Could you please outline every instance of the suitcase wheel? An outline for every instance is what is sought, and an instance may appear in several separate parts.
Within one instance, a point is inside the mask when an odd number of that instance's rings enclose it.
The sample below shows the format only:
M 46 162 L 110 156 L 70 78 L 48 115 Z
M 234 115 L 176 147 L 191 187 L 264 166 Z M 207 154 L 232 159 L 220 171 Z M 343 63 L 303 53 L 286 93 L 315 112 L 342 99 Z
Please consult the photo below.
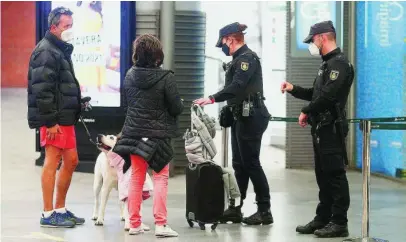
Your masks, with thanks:
M 190 228 L 193 228 L 194 225 L 192 221 L 191 220 L 187 220 L 188 224 L 189 224 Z
M 211 229 L 214 230 L 217 228 L 218 223 L 214 223 L 213 225 L 212 223 Z
M 204 223 L 200 223 L 199 221 L 199 226 L 201 230 L 205 230 L 205 224 Z

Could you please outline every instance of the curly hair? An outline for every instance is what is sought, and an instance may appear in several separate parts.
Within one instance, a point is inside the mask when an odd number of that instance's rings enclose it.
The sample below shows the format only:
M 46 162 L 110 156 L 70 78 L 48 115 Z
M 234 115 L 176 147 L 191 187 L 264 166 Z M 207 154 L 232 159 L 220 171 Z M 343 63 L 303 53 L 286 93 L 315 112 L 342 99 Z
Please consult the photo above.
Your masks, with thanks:
M 138 37 L 133 43 L 133 49 L 132 60 L 134 65 L 139 67 L 150 68 L 159 67 L 162 65 L 164 58 L 164 54 L 162 49 L 162 45 L 158 38 L 150 34 L 145 34 Z

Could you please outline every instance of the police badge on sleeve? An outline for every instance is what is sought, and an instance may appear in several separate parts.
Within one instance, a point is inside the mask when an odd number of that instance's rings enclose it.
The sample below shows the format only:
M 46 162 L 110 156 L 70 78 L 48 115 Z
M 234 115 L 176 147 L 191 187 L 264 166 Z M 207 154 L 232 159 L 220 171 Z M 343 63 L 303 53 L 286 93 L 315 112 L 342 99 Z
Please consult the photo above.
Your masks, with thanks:
M 249 69 L 249 63 L 245 62 L 241 62 L 241 70 L 246 71 Z
M 332 81 L 336 80 L 337 79 L 339 75 L 339 71 L 335 70 L 333 70 L 330 72 L 330 76 L 329 76 Z

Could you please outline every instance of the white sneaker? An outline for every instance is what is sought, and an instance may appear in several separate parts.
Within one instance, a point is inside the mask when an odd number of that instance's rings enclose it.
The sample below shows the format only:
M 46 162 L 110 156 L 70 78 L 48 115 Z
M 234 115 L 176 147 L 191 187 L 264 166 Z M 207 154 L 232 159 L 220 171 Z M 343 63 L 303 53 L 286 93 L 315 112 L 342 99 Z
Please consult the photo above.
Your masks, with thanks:
M 141 228 L 145 231 L 150 231 L 151 230 L 150 227 L 143 223 L 141 223 Z
M 137 235 L 143 233 L 144 233 L 144 231 L 141 225 L 139 227 L 135 228 L 130 228 L 129 231 L 129 235 Z
M 145 231 L 149 231 L 151 230 L 150 227 L 143 223 L 142 222 L 140 227 Z M 124 228 L 125 231 L 129 231 L 130 229 L 130 225 L 128 224 L 126 224 Z
M 178 233 L 170 228 L 168 225 L 156 225 L 155 232 L 155 236 L 160 237 L 178 237 Z

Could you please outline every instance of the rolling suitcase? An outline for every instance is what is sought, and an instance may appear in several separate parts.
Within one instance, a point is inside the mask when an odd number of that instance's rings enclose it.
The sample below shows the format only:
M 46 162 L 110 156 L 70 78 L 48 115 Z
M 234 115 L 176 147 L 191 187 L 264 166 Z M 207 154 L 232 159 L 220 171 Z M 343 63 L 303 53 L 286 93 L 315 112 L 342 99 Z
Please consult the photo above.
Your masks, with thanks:
M 225 206 L 223 172 L 221 167 L 211 162 L 206 162 L 198 165 L 190 164 L 186 169 L 186 218 L 190 227 L 193 227 L 193 222 L 197 222 L 201 230 L 205 230 L 205 224 L 212 224 L 211 229 L 215 230 L 218 224 L 219 219 L 223 214 Z

